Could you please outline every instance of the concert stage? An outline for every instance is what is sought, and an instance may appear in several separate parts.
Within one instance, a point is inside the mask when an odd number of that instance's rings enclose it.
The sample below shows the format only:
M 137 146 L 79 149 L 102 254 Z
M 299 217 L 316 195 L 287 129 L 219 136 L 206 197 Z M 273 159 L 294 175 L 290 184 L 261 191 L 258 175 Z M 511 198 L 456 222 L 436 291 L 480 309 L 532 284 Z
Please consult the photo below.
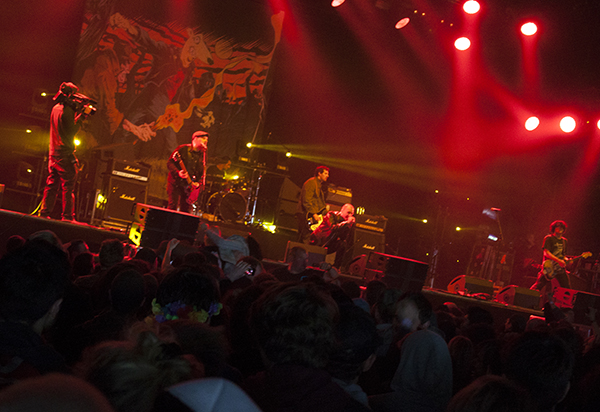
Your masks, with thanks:
M 103 240 L 110 239 L 129 240 L 129 227 L 117 228 L 101 227 L 79 222 L 75 223 L 43 218 L 17 212 L 0 209 L 0 252 L 4 254 L 7 241 L 11 235 L 20 235 L 26 239 L 32 234 L 41 230 L 49 230 L 55 233 L 64 243 L 77 239 L 82 239 L 87 242 L 92 252 L 97 253 Z M 192 215 L 178 212 L 174 212 L 159 208 L 153 208 L 169 214 L 186 215 L 199 225 L 205 223 L 219 227 L 224 238 L 236 234 L 245 236 L 250 235 L 254 237 L 261 246 L 264 258 L 276 261 L 283 261 L 288 241 L 296 241 L 296 234 L 292 232 L 279 232 L 275 234 L 257 226 L 246 225 L 241 223 L 217 222 Z M 195 234 L 198 226 L 185 229 L 187 231 Z M 172 232 L 172 228 L 167 228 L 162 235 L 167 235 Z M 99 225 L 104 226 L 104 222 L 99 222 Z

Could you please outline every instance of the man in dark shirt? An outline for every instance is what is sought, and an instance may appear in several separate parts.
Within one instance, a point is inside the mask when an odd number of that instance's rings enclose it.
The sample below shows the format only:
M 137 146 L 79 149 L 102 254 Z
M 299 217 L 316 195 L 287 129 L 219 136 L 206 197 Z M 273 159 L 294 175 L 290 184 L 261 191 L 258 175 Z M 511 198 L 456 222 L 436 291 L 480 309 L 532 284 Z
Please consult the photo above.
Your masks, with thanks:
M 314 177 L 309 178 L 303 185 L 300 198 L 296 210 L 296 217 L 298 221 L 298 231 L 299 229 L 298 241 L 307 244 L 310 242 L 311 231 L 308 225 L 308 219 L 313 219 L 316 223 L 326 210 L 325 198 L 323 185 L 327 180 L 329 176 L 329 169 L 325 166 L 320 166 L 316 168 Z
M 544 273 L 545 269 L 539 272 L 536 283 L 530 288 L 541 291 L 550 283 L 552 277 L 556 277 L 561 287 L 570 288 L 570 281 L 567 273 L 565 269 L 566 263 L 567 239 L 562 236 L 566 230 L 567 226 L 564 221 L 557 220 L 552 223 L 550 227 L 550 234 L 544 238 L 543 251 L 544 267 L 549 264 L 545 263 L 549 260 L 553 261 L 553 273 L 550 278 Z
M 75 156 L 75 147 L 74 138 L 82 122 L 90 112 L 90 107 L 77 104 L 70 99 L 78 90 L 76 85 L 69 82 L 61 83 L 60 90 L 54 98 L 57 102 L 51 111 L 50 126 L 50 135 L 48 169 L 49 173 L 44 191 L 40 212 L 40 216 L 48 218 L 54 208 L 58 191 L 62 186 L 62 221 L 73 221 L 74 203 L 74 195 L 73 190 L 76 182 L 78 162 Z
M 168 209 L 174 210 L 178 209 L 183 212 L 189 212 L 191 205 L 195 203 L 198 198 L 198 194 L 203 190 L 205 183 L 205 159 L 209 134 L 204 131 L 196 131 L 192 136 L 192 143 L 181 145 L 172 153 L 167 163 L 169 173 L 167 181 L 168 205 Z

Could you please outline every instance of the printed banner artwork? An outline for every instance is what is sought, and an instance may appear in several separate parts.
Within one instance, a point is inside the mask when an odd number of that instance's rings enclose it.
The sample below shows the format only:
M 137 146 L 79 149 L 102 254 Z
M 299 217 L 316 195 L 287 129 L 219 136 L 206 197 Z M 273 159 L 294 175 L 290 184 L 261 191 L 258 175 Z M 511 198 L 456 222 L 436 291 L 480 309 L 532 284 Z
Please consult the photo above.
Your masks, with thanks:
M 87 121 L 84 129 L 87 148 L 109 147 L 114 150 L 115 156 L 157 165 L 165 161 L 177 145 L 190 142 L 192 133 L 197 130 L 207 130 L 210 134 L 208 157 L 235 156 L 236 147 L 241 142 L 254 141 L 265 105 L 265 86 L 273 55 L 280 38 L 284 12 L 274 14 L 263 5 L 253 2 L 245 2 L 243 11 L 232 8 L 232 1 L 220 2 L 221 10 L 210 1 L 186 2 L 194 9 L 187 12 L 167 13 L 170 2 L 161 2 L 166 13 L 156 14 L 156 2 L 92 0 L 87 3 L 75 70 L 74 81 L 83 93 L 98 101 L 98 112 Z M 256 33 L 240 32 L 240 21 L 245 17 L 256 20 L 244 25 L 253 29 Z M 194 15 L 203 16 L 196 24 L 186 25 L 181 20 L 189 21 Z M 201 12 L 204 3 L 210 6 L 211 21 Z M 249 13 L 248 7 L 256 9 Z

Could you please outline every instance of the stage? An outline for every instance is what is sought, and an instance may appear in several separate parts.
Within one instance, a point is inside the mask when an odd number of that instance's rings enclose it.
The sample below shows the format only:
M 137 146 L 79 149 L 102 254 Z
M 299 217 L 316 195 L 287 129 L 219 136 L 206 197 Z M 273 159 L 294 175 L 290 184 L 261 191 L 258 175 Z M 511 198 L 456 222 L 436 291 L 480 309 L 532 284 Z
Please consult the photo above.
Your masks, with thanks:
M 26 239 L 35 232 L 42 230 L 49 230 L 53 232 L 65 243 L 77 239 L 82 239 L 87 242 L 92 252 L 97 253 L 103 240 L 110 239 L 118 239 L 126 242 L 130 240 L 130 230 L 135 218 L 133 212 L 130 224 L 115 225 L 110 222 L 98 222 L 94 225 L 79 222 L 75 223 L 38 217 L 22 213 L 0 209 L 0 250 L 4 254 L 6 244 L 10 236 L 19 235 Z M 280 231 L 276 233 L 272 233 L 259 226 L 219 221 L 214 221 L 214 217 L 204 218 L 184 213 L 169 211 L 165 209 L 152 207 L 169 215 L 186 216 L 194 223 L 195 227 L 186 227 L 185 231 L 192 234 L 196 237 L 202 236 L 202 232 L 197 229 L 203 223 L 220 228 L 223 238 L 236 234 L 244 236 L 250 235 L 255 238 L 261 247 L 264 258 L 275 261 L 283 261 L 288 241 L 296 241 L 296 233 L 291 231 Z M 165 228 L 161 237 L 167 237 L 170 233 L 180 231 L 172 228 Z

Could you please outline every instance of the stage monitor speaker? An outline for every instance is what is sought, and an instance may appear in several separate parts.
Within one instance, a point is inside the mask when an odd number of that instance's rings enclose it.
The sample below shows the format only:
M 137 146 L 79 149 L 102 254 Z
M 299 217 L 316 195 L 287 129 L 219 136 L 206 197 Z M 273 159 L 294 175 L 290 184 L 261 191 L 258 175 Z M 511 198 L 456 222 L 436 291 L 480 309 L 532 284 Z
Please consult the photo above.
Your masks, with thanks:
M 135 180 L 125 179 L 111 176 L 107 182 L 106 191 L 107 195 L 106 205 L 103 216 L 103 220 L 108 221 L 132 222 L 133 218 L 132 214 L 136 203 L 143 203 L 146 201 L 147 189 L 147 183 L 141 183 Z
M 494 300 L 501 303 L 531 309 L 538 309 L 540 301 L 540 293 L 539 291 L 521 287 L 514 285 L 509 285 L 500 290 Z
M 574 323 L 581 325 L 591 325 L 591 321 L 589 315 L 591 309 L 596 309 L 597 311 L 596 318 L 598 318 L 600 311 L 600 295 L 584 292 L 577 290 L 560 287 L 557 287 L 554 291 L 554 300 L 557 307 L 564 308 L 572 308 L 574 312 Z
M 348 274 L 354 276 L 363 277 L 366 267 L 367 258 L 365 254 L 358 256 L 354 257 L 350 263 L 348 269 Z
M 288 263 L 288 257 L 290 252 L 292 248 L 297 247 L 301 247 L 305 249 L 308 253 L 308 262 L 309 266 L 313 266 L 317 267 L 320 263 L 325 261 L 327 252 L 327 249 L 319 246 L 309 245 L 304 244 L 298 242 L 288 241 L 285 253 L 284 261 Z
M 354 234 L 354 244 L 352 256 L 358 256 L 364 254 L 368 255 L 372 252 L 376 252 L 383 253 L 385 249 L 385 236 L 383 233 L 379 233 L 371 231 L 362 230 L 355 227 Z
M 290 230 L 297 230 L 298 226 L 298 222 L 295 215 L 297 205 L 297 201 L 293 201 L 282 199 L 277 200 L 277 209 L 275 219 L 275 223 L 278 228 L 282 228 Z
M 139 236 L 140 246 L 153 248 L 157 248 L 163 240 L 168 240 L 175 238 L 194 244 L 200 221 L 199 217 L 190 214 L 156 207 L 138 203 L 135 207 L 134 220 L 130 234 L 130 238 Z M 132 231 L 135 226 L 135 232 Z
M 421 291 L 427 275 L 428 269 L 428 264 L 414 260 L 385 254 L 376 252 L 370 252 L 366 263 L 365 274 L 365 278 L 372 271 L 376 271 L 372 280 L 376 279 L 384 282 L 389 287 L 397 288 L 404 292 L 417 292 Z M 376 272 L 382 272 L 383 276 L 377 274 Z
M 471 295 L 484 293 L 491 297 L 494 291 L 493 282 L 489 280 L 470 276 L 461 275 L 454 278 L 448 285 L 447 290 L 450 292 L 457 294 L 464 294 Z

